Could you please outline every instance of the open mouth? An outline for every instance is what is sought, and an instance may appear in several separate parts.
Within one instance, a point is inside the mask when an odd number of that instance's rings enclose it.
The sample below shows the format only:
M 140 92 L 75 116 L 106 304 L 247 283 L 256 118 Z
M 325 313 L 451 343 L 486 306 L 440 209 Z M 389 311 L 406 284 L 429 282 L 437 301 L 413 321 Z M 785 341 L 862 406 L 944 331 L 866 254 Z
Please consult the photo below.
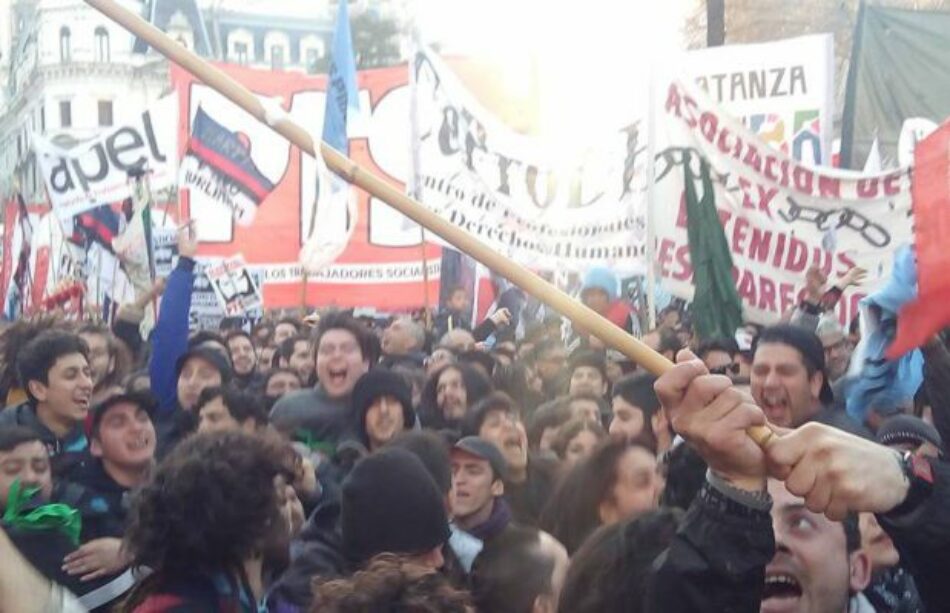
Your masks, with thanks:
M 339 386 L 345 384 L 347 376 L 347 369 L 328 369 L 329 384 Z
M 772 393 L 765 393 L 763 399 L 762 408 L 766 413 L 770 417 L 774 415 L 782 415 L 786 410 L 788 405 L 786 397 L 782 394 Z
M 516 451 L 521 451 L 523 448 L 522 441 L 520 437 L 516 435 L 511 435 L 513 436 L 506 437 L 503 442 L 504 448 Z
M 795 601 L 802 596 L 802 589 L 800 584 L 796 578 L 790 574 L 781 572 L 767 573 L 764 587 L 762 599 L 763 604 L 767 603 L 778 605 Z
M 141 451 L 146 449 L 149 447 L 150 441 L 148 437 L 141 437 L 141 438 L 130 442 L 126 445 L 130 451 Z

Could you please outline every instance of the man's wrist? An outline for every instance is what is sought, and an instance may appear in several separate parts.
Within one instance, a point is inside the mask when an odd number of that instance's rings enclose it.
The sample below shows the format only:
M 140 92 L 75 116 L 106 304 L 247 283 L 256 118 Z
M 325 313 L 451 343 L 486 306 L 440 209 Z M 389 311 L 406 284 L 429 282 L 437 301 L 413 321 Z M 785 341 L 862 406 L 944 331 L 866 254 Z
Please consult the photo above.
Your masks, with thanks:
M 750 477 L 731 475 L 715 469 L 709 468 L 707 475 L 707 480 L 714 482 L 722 483 L 732 488 L 753 493 L 760 493 L 767 491 L 767 482 L 765 477 Z
M 765 478 L 727 478 L 711 469 L 707 471 L 706 479 L 709 486 L 724 496 L 741 505 L 759 511 L 767 511 L 771 508 L 772 502 L 771 498 L 767 491 Z

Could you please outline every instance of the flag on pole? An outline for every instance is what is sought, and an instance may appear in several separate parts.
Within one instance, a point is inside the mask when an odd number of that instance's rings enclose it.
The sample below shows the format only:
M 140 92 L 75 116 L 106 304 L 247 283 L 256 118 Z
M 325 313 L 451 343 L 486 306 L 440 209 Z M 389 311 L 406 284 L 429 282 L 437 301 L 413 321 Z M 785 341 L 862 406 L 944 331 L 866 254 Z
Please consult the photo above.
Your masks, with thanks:
M 946 273 L 950 264 L 950 252 L 946 248 L 946 239 L 950 232 L 950 166 L 947 159 L 950 148 L 950 121 L 917 145 L 914 155 L 915 160 L 912 189 L 917 277 L 917 296 L 901 308 L 897 320 L 897 333 L 893 343 L 887 348 L 887 358 L 893 359 L 923 344 L 945 326 L 950 325 L 950 277 Z
M 344 251 L 356 225 L 357 215 L 355 197 L 349 184 L 326 168 L 318 143 L 316 148 L 317 168 L 317 196 L 300 259 L 307 272 L 316 272 L 334 261 Z M 339 152 L 345 155 L 349 154 L 348 121 L 359 112 L 359 106 L 355 62 L 348 13 L 348 2 L 342 0 L 338 5 L 338 13 L 331 50 L 330 66 L 322 132 L 322 140 Z
M 684 162 L 684 195 L 686 204 L 688 244 L 693 271 L 694 296 L 692 310 L 694 327 L 701 340 L 718 337 L 732 338 L 742 322 L 742 309 L 732 276 L 733 264 L 728 244 L 715 205 L 715 193 L 708 162 L 701 158 L 702 198 L 698 197 L 695 182 L 697 178 L 692 173 L 690 152 L 686 152 Z

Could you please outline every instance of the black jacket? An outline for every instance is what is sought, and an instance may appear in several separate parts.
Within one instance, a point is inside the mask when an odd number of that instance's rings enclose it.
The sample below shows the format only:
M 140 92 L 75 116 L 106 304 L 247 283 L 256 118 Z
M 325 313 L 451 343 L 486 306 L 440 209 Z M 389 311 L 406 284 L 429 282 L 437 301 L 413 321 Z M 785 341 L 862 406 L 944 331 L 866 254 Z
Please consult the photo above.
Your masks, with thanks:
M 732 500 L 707 483 L 694 500 L 669 548 L 658 559 L 655 565 L 654 589 L 649 590 L 649 611 L 703 613 L 757 613 L 760 609 L 766 566 L 774 557 L 775 545 L 771 516 L 768 511 L 750 508 Z
M 22 404 L 8 407 L 0 412 L 0 426 L 18 426 L 27 428 L 37 433 L 47 450 L 49 454 L 53 476 L 57 478 L 67 478 L 74 472 L 81 469 L 88 457 L 86 453 L 88 442 L 84 432 L 82 424 L 78 424 L 62 439 L 58 438 L 39 418 L 33 405 L 29 401 Z
M 913 509 L 900 516 L 885 514 L 877 516 L 879 523 L 891 539 L 900 554 L 901 566 L 912 574 L 926 611 L 945 611 L 950 600 L 950 583 L 946 578 L 946 571 L 950 566 L 950 463 L 934 460 L 929 463 L 932 467 L 934 481 L 931 494 Z

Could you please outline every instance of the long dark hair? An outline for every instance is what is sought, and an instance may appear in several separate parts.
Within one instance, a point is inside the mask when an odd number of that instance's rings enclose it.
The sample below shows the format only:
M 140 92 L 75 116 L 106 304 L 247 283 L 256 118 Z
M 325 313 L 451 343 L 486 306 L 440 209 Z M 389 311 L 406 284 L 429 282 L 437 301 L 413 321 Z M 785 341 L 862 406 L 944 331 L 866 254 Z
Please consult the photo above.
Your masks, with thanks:
M 643 613 L 650 611 L 649 602 L 653 588 L 653 565 L 658 556 L 668 548 L 679 526 L 681 514 L 678 510 L 660 509 L 636 518 L 601 528 L 592 534 L 572 558 L 559 601 L 558 613 L 595 613 L 621 611 L 628 613 Z
M 423 389 L 420 404 L 419 418 L 424 427 L 437 430 L 446 429 L 457 429 L 461 427 L 461 420 L 454 421 L 447 420 L 437 403 L 437 392 L 438 382 L 443 373 L 454 369 L 461 374 L 466 390 L 466 401 L 469 408 L 493 390 L 491 382 L 478 371 L 467 364 L 455 363 L 443 366 L 434 372 L 428 379 Z
M 642 444 L 618 439 L 608 439 L 599 445 L 587 459 L 577 464 L 564 476 L 541 515 L 540 527 L 559 540 L 571 555 L 577 550 L 588 536 L 602 525 L 599 511 L 601 503 L 609 497 L 618 479 L 617 465 L 625 452 L 634 447 L 650 450 Z

